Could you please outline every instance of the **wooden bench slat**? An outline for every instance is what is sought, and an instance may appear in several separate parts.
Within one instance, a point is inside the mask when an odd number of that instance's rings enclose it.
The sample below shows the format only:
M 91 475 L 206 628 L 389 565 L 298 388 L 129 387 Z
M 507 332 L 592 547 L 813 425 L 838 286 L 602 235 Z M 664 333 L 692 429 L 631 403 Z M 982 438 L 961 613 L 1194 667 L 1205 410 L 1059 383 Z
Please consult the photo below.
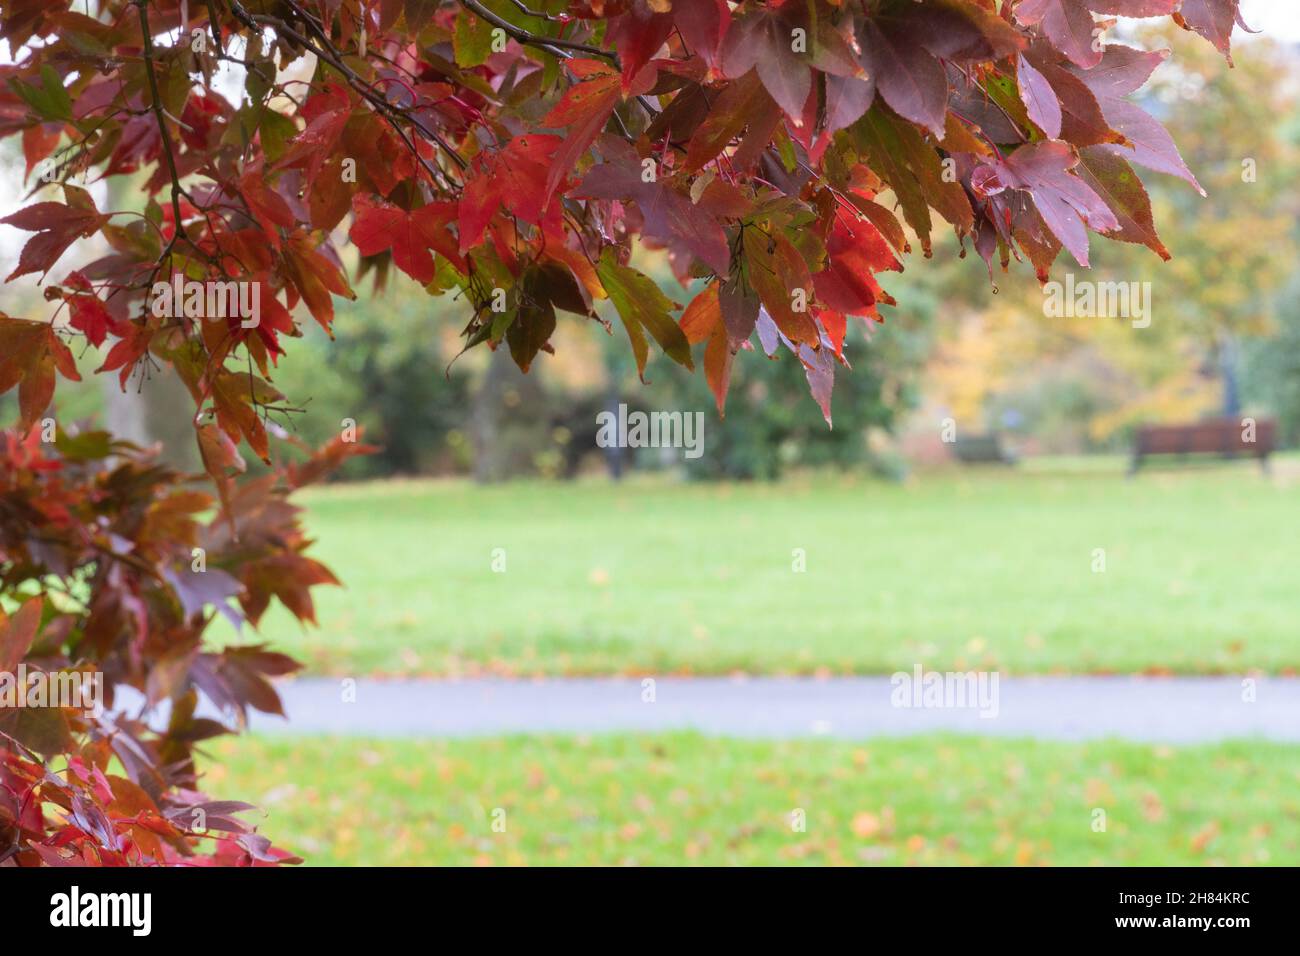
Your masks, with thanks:
M 1218 454 L 1227 457 L 1245 456 L 1259 458 L 1263 466 L 1267 469 L 1267 458 L 1276 448 L 1276 421 L 1269 419 L 1256 421 L 1254 431 L 1254 441 L 1246 440 L 1247 429 L 1239 419 L 1214 419 L 1185 425 L 1153 425 L 1140 427 L 1136 432 L 1131 473 L 1137 471 L 1144 457 L 1162 455 Z

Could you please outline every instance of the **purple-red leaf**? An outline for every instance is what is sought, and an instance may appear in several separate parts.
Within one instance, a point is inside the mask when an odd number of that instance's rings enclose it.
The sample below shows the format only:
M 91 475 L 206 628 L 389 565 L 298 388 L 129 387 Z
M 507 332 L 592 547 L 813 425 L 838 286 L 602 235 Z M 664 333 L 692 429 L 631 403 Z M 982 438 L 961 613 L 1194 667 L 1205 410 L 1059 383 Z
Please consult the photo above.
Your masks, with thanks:
M 1062 122 L 1062 109 L 1056 93 L 1043 74 L 1033 67 L 1023 55 L 1018 55 L 1017 60 L 1017 78 L 1020 97 L 1026 108 L 1029 117 L 1049 139 L 1056 139 L 1060 137 Z
M 876 77 L 877 88 L 887 104 L 902 117 L 928 129 L 941 141 L 944 137 L 948 92 L 948 82 L 944 69 L 937 59 L 903 32 L 887 33 L 871 21 L 867 21 L 862 36 L 864 63 L 868 64 L 868 72 Z
M 1205 196 L 1205 192 L 1185 163 L 1171 137 L 1160 123 L 1125 96 L 1138 90 L 1147 80 L 1156 67 L 1168 57 L 1168 51 L 1147 52 L 1121 45 L 1108 45 L 1099 65 L 1091 70 L 1075 70 L 1076 74 L 1094 94 L 1108 123 L 1128 140 L 1130 145 L 1115 144 L 1106 146 L 1118 155 L 1148 168 L 1184 179 Z

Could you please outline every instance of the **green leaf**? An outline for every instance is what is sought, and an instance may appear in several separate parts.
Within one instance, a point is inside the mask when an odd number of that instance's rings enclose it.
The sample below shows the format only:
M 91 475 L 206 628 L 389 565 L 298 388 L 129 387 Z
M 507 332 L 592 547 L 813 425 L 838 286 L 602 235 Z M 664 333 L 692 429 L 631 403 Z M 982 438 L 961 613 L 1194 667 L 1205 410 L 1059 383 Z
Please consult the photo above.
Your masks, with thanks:
M 54 68 L 48 64 L 41 67 L 41 77 L 42 83 L 41 87 L 30 86 L 16 79 L 12 80 L 10 85 L 14 92 L 22 98 L 35 113 L 45 120 L 58 121 L 68 121 L 72 119 L 71 99 Z
M 671 359 L 689 369 L 694 368 L 688 339 L 669 313 L 678 307 L 672 300 L 668 299 L 651 279 L 638 271 L 617 262 L 613 250 L 607 246 L 596 269 L 601 282 L 615 307 L 631 341 L 640 377 L 644 378 L 644 370 L 649 355 L 645 331 L 650 333 Z
M 491 54 L 492 35 L 493 27 L 489 22 L 472 13 L 467 9 L 461 9 L 456 16 L 453 38 L 453 45 L 455 60 L 458 65 L 464 68 L 476 67 L 484 63 Z

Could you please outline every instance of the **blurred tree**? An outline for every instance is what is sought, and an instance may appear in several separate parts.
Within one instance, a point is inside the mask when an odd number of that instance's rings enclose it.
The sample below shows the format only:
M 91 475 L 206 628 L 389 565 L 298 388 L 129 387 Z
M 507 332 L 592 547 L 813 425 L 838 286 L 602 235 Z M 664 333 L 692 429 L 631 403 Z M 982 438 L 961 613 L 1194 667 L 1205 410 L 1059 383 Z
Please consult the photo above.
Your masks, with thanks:
M 1269 337 L 1247 340 L 1244 350 L 1244 396 L 1247 402 L 1257 405 L 1278 417 L 1283 441 L 1290 446 L 1300 445 L 1300 277 L 1294 277 L 1281 293 L 1275 333 Z
M 929 268 L 921 278 L 945 302 L 928 386 L 932 403 L 972 429 L 998 427 L 1005 413 L 1015 412 L 1043 446 L 1069 451 L 1114 446 L 1142 421 L 1177 421 L 1238 407 L 1238 341 L 1256 338 L 1271 329 L 1297 247 L 1293 229 L 1300 203 L 1293 188 L 1298 168 L 1292 128 L 1296 121 L 1296 57 L 1266 40 L 1253 40 L 1234 51 L 1235 68 L 1204 52 L 1177 29 L 1150 29 L 1124 41 L 1155 49 L 1174 47 L 1175 53 L 1141 92 L 1138 101 L 1167 125 L 1187 163 L 1209 196 L 1204 199 L 1180 180 L 1142 171 L 1171 260 L 1165 263 L 1139 244 L 1094 243 L 1091 274 L 1074 276 L 1078 281 L 1151 283 L 1150 324 L 1139 328 L 1127 317 L 1046 317 L 1043 290 L 1027 267 L 996 278 L 995 288 L 974 289 L 968 269 Z M 1245 393 L 1258 403 L 1264 390 L 1251 384 Z
M 1300 204 L 1294 189 L 1298 159 L 1285 127 L 1296 116 L 1296 58 L 1266 39 L 1243 44 L 1234 56 L 1235 69 L 1219 57 L 1208 57 L 1176 31 L 1151 29 L 1148 43 L 1176 46 L 1175 62 L 1159 78 L 1151 93 L 1167 107 L 1167 121 L 1184 157 L 1208 194 L 1207 199 L 1162 183 L 1154 190 L 1153 203 L 1157 219 L 1168 224 L 1165 235 L 1173 260 L 1158 274 L 1157 307 L 1166 321 L 1173 320 L 1204 349 L 1207 360 L 1217 371 L 1222 390 L 1221 413 L 1239 415 L 1239 338 L 1264 334 L 1271 330 L 1280 286 L 1291 270 L 1297 250 L 1293 228 Z M 1136 267 L 1118 246 L 1103 251 L 1098 260 L 1120 272 Z
M 410 329 L 429 322 L 429 309 L 448 311 L 455 305 L 429 302 L 424 296 L 390 295 L 339 306 L 348 321 L 337 326 L 334 342 L 317 326 L 305 326 L 303 337 L 286 342 L 287 356 L 274 372 L 274 384 L 288 394 L 301 397 L 302 413 L 279 416 L 280 425 L 315 446 L 338 437 L 347 419 L 366 427 L 367 439 L 382 447 L 376 454 L 351 459 L 340 471 L 341 477 L 351 479 L 399 474 L 414 474 L 467 468 L 469 458 L 463 431 L 470 379 L 470 370 L 450 361 L 453 352 L 435 337 L 408 334 Z
M 803 365 L 790 355 L 780 353 L 768 361 L 736 362 L 723 419 L 716 416 L 713 397 L 703 379 L 662 362 L 650 371 L 651 385 L 643 397 L 653 408 L 704 412 L 704 456 L 681 460 L 689 477 L 775 480 L 789 465 L 849 467 L 865 463 L 879 473 L 897 478 L 902 464 L 888 440 L 903 413 L 916 406 L 919 396 L 919 376 L 930 352 L 933 321 L 937 303 L 929 286 L 896 282 L 899 304 L 882 326 L 872 322 L 850 327 L 843 352 L 854 370 L 838 379 L 831 401 L 832 428 L 828 428 L 820 409 L 799 394 L 808 377 Z

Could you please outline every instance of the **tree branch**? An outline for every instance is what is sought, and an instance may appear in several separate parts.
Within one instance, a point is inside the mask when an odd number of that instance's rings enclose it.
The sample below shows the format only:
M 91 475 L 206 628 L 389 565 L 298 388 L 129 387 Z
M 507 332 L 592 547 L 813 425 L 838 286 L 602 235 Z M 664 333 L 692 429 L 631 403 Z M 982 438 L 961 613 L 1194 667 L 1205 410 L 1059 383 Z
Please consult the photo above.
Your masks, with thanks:
M 412 124 L 440 147 L 462 170 L 468 167 L 468 162 L 437 132 L 428 128 L 406 110 L 393 104 L 375 90 L 372 85 L 349 67 L 328 38 L 306 16 L 303 21 L 322 38 L 325 48 L 318 47 L 300 32 L 278 17 L 249 13 L 238 0 L 229 0 L 233 15 L 248 27 L 256 31 L 264 24 L 291 38 L 341 74 L 351 87 L 381 114 L 432 177 L 442 182 L 446 188 L 453 188 L 441 170 L 431 166 L 420 154 L 414 143 L 395 119 L 399 117 Z M 298 9 L 290 0 L 289 6 Z
M 565 51 L 576 51 L 608 59 L 621 69 L 617 54 L 583 43 L 539 36 L 513 24 L 484 7 L 478 0 L 458 0 L 460 5 L 492 25 L 501 29 L 522 44 L 534 46 L 544 49 L 561 58 L 569 58 L 573 54 Z M 531 16 L 540 16 L 529 11 L 516 1 L 516 6 Z
M 180 185 L 174 154 L 174 145 L 164 117 L 154 62 L 154 51 L 147 11 L 147 0 L 133 0 L 137 4 L 142 34 L 143 50 L 152 109 L 163 141 L 163 150 L 171 180 L 171 202 L 175 221 L 173 235 L 159 257 L 159 261 L 167 257 L 178 238 L 186 238 L 183 227 L 180 201 L 183 191 Z

